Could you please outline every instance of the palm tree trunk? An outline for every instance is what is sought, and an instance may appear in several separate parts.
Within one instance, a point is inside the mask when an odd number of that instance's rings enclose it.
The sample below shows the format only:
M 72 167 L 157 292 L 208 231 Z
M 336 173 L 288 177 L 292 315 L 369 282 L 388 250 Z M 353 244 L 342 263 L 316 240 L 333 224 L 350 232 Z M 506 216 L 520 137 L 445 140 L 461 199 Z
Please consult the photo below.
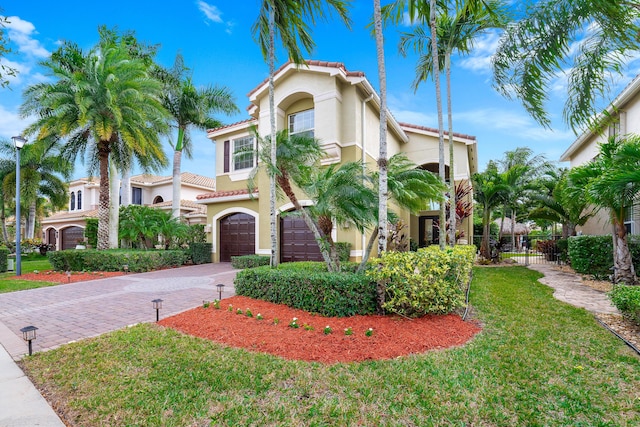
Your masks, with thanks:
M 445 183 L 445 166 L 443 117 L 442 106 L 439 63 L 438 54 L 436 19 L 436 0 L 430 0 L 430 26 L 432 50 L 433 70 L 433 75 L 435 84 L 438 121 L 439 147 L 439 175 L 442 182 Z M 439 220 L 439 246 L 441 250 L 444 250 L 446 242 L 446 215 L 444 203 L 440 203 Z
M 274 76 L 275 72 L 275 40 L 275 14 L 273 1 L 269 3 L 269 50 L 268 54 L 269 80 L 269 99 L 270 129 L 271 139 L 270 156 L 272 165 L 277 165 L 276 123 L 275 96 Z M 270 229 L 271 256 L 270 263 L 271 267 L 275 268 L 279 262 L 277 255 L 278 251 L 276 205 L 276 178 L 274 174 L 270 172 L 269 177 Z
M 480 252 L 482 257 L 486 260 L 491 260 L 490 235 L 490 225 L 491 213 L 490 209 L 485 208 L 483 212 L 483 231 L 481 244 L 481 248 Z
M 180 215 L 181 186 L 181 157 L 182 151 L 178 150 L 174 150 L 173 167 L 173 172 L 172 195 L 172 217 L 177 219 Z M 183 129 L 179 129 L 179 140 L 183 133 Z
M 2 229 L 2 237 L 3 241 L 5 244 L 9 241 L 7 228 L 6 226 L 5 203 L 5 199 L 4 192 L 1 192 L 0 195 L 0 221 Z
M 28 239 L 34 239 L 35 235 L 36 210 L 36 199 L 30 203 L 28 213 L 27 223 L 26 228 L 26 235 Z
M 102 141 L 98 143 L 99 159 L 100 184 L 99 193 L 98 218 L 97 247 L 98 250 L 104 250 L 109 248 L 109 141 Z
M 511 249 L 513 252 L 516 248 L 515 247 L 515 226 L 517 218 L 516 210 L 514 209 L 512 210 L 511 233 Z
M 184 140 L 185 130 L 183 127 L 179 127 L 178 132 L 178 136 L 174 152 L 173 166 L 172 195 L 172 217 L 177 219 L 180 215 L 181 187 L 181 156 L 184 145 Z
M 622 222 L 614 217 L 613 222 L 615 231 L 613 235 L 614 243 L 614 283 L 624 283 L 628 285 L 637 285 L 637 281 L 630 251 L 628 246 L 626 229 L 623 220 Z
M 376 228 L 375 228 L 372 233 L 369 240 L 364 253 L 360 264 L 357 271 L 358 273 L 363 272 L 365 268 L 371 252 L 373 248 L 375 242 L 377 238 L 378 229 Z
M 455 186 L 454 161 L 454 146 L 453 137 L 451 85 L 451 53 L 447 50 L 445 60 L 446 79 L 447 91 L 448 125 L 449 155 L 449 178 L 450 182 L 449 189 L 449 204 L 450 208 L 449 217 L 449 242 L 452 247 L 456 244 L 456 230 L 457 226 L 456 222 L 457 210 L 457 206 Z
M 128 168 L 122 172 L 122 178 L 120 196 L 121 201 L 120 205 L 125 207 L 131 205 L 131 188 L 130 184 L 131 170 Z
M 378 166 L 379 170 L 379 194 L 378 217 L 378 256 L 381 256 L 383 252 L 387 250 L 387 242 L 388 228 L 387 224 L 388 180 L 387 172 L 388 168 L 387 159 L 387 117 L 386 94 L 386 74 L 384 54 L 384 44 L 382 28 L 381 9 L 379 0 L 374 0 L 374 21 L 376 41 L 377 58 L 380 89 L 380 136 Z
M 114 161 L 110 161 L 109 164 L 109 239 L 109 249 L 117 249 L 119 245 L 118 233 L 119 225 L 119 197 L 120 183 L 117 169 Z

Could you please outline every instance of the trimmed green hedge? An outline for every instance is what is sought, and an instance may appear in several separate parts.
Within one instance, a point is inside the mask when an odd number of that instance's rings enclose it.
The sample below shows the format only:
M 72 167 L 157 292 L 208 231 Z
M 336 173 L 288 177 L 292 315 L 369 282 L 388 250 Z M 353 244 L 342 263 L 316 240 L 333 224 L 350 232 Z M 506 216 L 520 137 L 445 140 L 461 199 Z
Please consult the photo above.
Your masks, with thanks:
M 622 312 L 624 316 L 628 318 L 633 322 L 640 326 L 640 286 L 616 285 L 608 295 L 615 306 Z
M 142 272 L 162 268 L 174 267 L 184 264 L 186 258 L 184 252 L 180 250 L 142 251 L 125 251 L 117 250 L 111 251 L 99 250 L 72 250 L 54 251 L 47 252 L 47 256 L 54 270 L 61 271 L 123 271 L 123 266 L 127 264 L 129 272 Z
M 189 244 L 191 258 L 194 264 L 198 265 L 199 264 L 212 263 L 211 253 L 212 255 L 212 243 L 207 243 L 193 242 Z
M 6 247 L 2 247 L 1 249 L 0 247 L 0 272 L 6 272 L 8 269 L 8 255 L 10 254 L 10 250 Z
M 281 304 L 326 316 L 343 317 L 361 314 L 370 314 L 376 312 L 376 299 L 375 286 L 365 275 L 345 272 L 337 273 L 330 273 L 325 270 L 321 272 L 318 266 L 322 263 L 311 263 L 315 266 L 311 269 L 307 263 L 287 263 L 274 269 L 268 266 L 246 269 L 238 273 L 234 282 L 237 294 Z
M 385 252 L 382 257 L 371 261 L 373 264 L 383 266 L 379 268 L 372 268 L 367 272 L 367 276 L 377 283 L 383 283 L 386 287 L 385 301 L 382 307 L 387 311 L 411 317 L 418 317 L 427 314 L 446 314 L 464 305 L 464 299 L 465 291 L 471 277 L 476 248 L 472 245 L 459 245 L 452 248 L 447 248 L 442 252 L 436 245 L 420 249 L 416 252 Z
M 568 253 L 571 261 L 571 265 L 576 272 L 583 274 L 590 274 L 599 277 L 608 277 L 612 272 L 613 262 L 612 235 L 600 236 L 582 235 L 584 236 L 574 236 L 569 238 L 568 247 Z
M 253 268 L 270 264 L 270 256 L 264 255 L 246 255 L 242 256 L 231 256 L 231 263 L 233 268 L 240 269 Z
M 348 262 L 350 259 L 351 245 L 352 247 L 351 243 L 347 242 L 337 242 L 335 243 L 337 254 L 338 252 L 338 258 L 340 262 Z

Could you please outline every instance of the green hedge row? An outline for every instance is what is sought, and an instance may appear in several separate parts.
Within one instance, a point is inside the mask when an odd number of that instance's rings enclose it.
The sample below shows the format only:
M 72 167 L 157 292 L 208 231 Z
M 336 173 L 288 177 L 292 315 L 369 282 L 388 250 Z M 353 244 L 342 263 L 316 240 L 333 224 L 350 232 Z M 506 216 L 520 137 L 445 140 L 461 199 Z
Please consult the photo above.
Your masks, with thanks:
M 270 264 L 270 256 L 264 255 L 246 255 L 242 256 L 231 256 L 231 263 L 233 268 L 240 269 L 253 268 Z
M 6 272 L 8 269 L 8 255 L 10 254 L 10 250 L 7 248 L 3 247 L 1 248 L 0 249 L 0 272 Z
M 191 255 L 192 262 L 197 265 L 201 264 L 210 263 L 212 262 L 212 243 L 203 243 L 193 242 L 189 244 L 189 251 Z
M 622 312 L 624 316 L 628 318 L 633 322 L 640 326 L 640 286 L 616 285 L 610 293 L 609 291 L 609 296 L 614 305 Z
M 374 282 L 383 283 L 386 287 L 385 302 L 382 307 L 387 311 L 410 317 L 418 317 L 427 314 L 445 314 L 463 306 L 465 291 L 471 277 L 471 273 L 475 257 L 476 247 L 472 245 L 459 245 L 452 248 L 447 248 L 442 251 L 436 246 L 422 248 L 415 252 L 385 252 L 382 257 L 371 261 L 375 265 L 381 266 L 381 268 L 372 268 L 366 273 Z
M 309 263 L 288 263 L 273 269 L 268 266 L 246 269 L 238 273 L 234 282 L 237 294 L 281 304 L 326 316 L 337 317 L 344 317 L 359 314 L 369 314 L 376 312 L 376 298 L 375 285 L 363 274 L 359 274 L 343 272 L 339 273 L 330 273 L 315 266 L 323 263 L 312 263 L 314 268 L 308 268 Z
M 599 236 L 585 236 L 575 236 L 569 238 L 568 247 L 568 253 L 571 264 L 575 271 L 582 274 L 589 274 L 599 277 L 607 277 L 612 274 L 613 260 L 613 244 L 611 235 Z M 632 256 L 633 263 L 636 271 L 639 272 L 640 264 L 640 238 L 637 236 L 628 236 L 628 243 Z
M 179 266 L 185 263 L 186 256 L 183 250 L 131 251 L 80 250 L 70 249 L 72 250 L 54 251 L 47 252 L 47 256 L 54 270 L 61 271 L 123 271 L 125 264 L 130 272 L 142 272 L 162 268 Z

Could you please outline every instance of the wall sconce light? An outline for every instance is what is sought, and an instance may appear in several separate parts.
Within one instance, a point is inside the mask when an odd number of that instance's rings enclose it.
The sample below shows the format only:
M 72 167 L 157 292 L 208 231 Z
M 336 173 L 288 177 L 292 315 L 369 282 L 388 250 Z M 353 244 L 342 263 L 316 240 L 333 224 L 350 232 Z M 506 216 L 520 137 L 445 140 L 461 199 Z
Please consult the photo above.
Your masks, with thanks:
M 34 326 L 27 326 L 20 329 L 23 335 L 23 339 L 28 342 L 28 353 L 30 357 L 32 354 L 32 341 L 36 339 L 36 331 L 38 328 Z
M 152 301 L 153 307 L 156 311 L 156 322 L 160 321 L 159 320 L 159 311 L 162 307 L 162 304 L 163 300 L 161 299 L 156 299 Z
M 223 284 L 217 284 L 216 286 L 218 290 L 219 294 L 219 300 L 223 299 L 222 298 L 222 293 L 224 289 L 225 285 Z

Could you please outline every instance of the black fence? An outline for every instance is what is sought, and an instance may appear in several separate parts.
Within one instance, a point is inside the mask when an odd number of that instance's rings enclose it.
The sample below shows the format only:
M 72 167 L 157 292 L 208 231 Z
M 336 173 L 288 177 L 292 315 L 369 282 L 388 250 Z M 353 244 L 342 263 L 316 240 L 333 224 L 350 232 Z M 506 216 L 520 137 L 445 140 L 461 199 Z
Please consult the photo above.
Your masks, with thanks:
M 510 236 L 504 236 L 499 241 L 495 238 L 491 238 L 491 256 L 494 261 L 506 261 L 510 260 L 519 264 L 527 265 L 532 264 L 555 264 L 560 265 L 566 263 L 566 254 L 563 255 L 562 246 L 557 243 L 561 236 L 518 235 L 513 238 Z M 481 236 L 473 241 L 479 249 Z

